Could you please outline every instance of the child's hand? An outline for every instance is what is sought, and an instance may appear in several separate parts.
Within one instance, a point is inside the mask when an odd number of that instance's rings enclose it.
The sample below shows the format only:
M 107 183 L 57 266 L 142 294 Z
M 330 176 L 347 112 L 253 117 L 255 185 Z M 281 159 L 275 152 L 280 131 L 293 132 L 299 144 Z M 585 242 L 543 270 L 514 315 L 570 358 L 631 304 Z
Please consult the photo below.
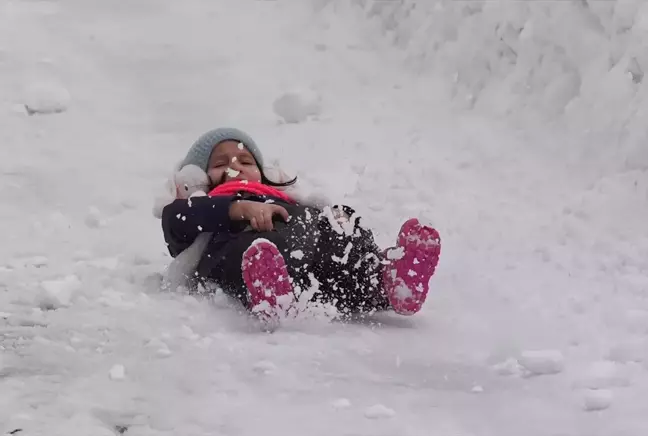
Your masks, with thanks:
M 234 203 L 230 206 L 229 215 L 232 220 L 242 220 L 249 221 L 252 227 L 257 231 L 270 231 L 274 229 L 273 220 L 273 215 L 280 215 L 285 221 L 289 221 L 289 215 L 286 209 L 278 205 L 243 200 Z

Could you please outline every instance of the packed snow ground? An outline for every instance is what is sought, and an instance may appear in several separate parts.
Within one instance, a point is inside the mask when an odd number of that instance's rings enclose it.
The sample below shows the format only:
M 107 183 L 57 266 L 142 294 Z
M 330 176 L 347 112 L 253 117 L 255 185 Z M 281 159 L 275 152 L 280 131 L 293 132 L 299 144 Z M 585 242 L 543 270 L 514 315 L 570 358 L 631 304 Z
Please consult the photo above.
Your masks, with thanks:
M 183 2 L 139 0 L 117 5 L 96 0 L 2 1 L 0 7 L 0 166 L 3 242 L 0 246 L 0 430 L 32 436 L 109 434 L 146 435 L 568 435 L 633 436 L 646 433 L 644 394 L 648 388 L 648 226 L 648 179 L 645 166 L 605 165 L 623 159 L 622 152 L 644 153 L 634 142 L 628 150 L 602 136 L 587 149 L 581 144 L 597 139 L 549 130 L 513 129 L 499 110 L 497 120 L 457 107 L 447 94 L 447 77 L 400 62 L 413 48 L 389 44 L 374 32 L 385 30 L 363 15 L 369 2 L 225 1 L 192 0 Z M 220 298 L 212 302 L 159 291 L 160 274 L 169 262 L 158 221 L 151 214 L 152 201 L 172 167 L 199 133 L 220 125 L 237 125 L 256 136 L 266 154 L 299 171 L 303 184 L 360 209 L 382 245 L 391 243 L 402 221 L 413 214 L 433 222 L 443 235 L 442 258 L 425 311 L 411 318 L 388 316 L 351 324 L 332 323 L 320 318 L 297 320 L 271 335 L 263 334 Z M 322 97 L 309 121 L 279 124 L 277 98 L 295 88 Z M 645 83 L 628 102 L 645 109 Z M 632 118 L 628 138 L 640 138 L 642 126 Z M 428 50 L 419 38 L 418 54 Z M 542 24 L 544 15 L 530 12 Z

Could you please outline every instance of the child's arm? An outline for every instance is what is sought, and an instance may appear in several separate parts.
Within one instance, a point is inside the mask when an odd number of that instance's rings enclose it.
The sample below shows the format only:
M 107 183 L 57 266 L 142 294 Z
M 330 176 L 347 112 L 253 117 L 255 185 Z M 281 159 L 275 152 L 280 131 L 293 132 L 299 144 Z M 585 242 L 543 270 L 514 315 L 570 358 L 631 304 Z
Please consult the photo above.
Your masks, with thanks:
M 205 232 L 221 233 L 229 231 L 231 222 L 229 214 L 231 204 L 234 197 L 217 197 L 198 196 L 188 199 L 177 199 L 163 208 L 162 213 L 162 226 L 165 240 L 171 253 L 176 254 L 192 244 L 199 234 Z
M 248 200 L 234 201 L 235 196 L 217 197 L 200 196 L 187 199 L 177 199 L 162 209 L 162 224 L 165 240 L 171 253 L 174 257 L 192 244 L 201 233 L 221 233 L 230 231 L 232 221 L 249 221 L 253 229 L 260 231 L 273 231 L 273 216 L 278 215 L 286 221 L 290 218 L 286 209 L 278 205 L 262 203 Z

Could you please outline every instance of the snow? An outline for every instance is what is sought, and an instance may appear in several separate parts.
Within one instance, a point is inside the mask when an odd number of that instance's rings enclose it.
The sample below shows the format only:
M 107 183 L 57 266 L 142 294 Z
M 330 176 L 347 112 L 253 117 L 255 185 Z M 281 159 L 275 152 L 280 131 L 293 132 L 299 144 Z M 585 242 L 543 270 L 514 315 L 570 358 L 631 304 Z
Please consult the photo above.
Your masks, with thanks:
M 259 361 L 253 366 L 254 371 L 258 372 L 258 373 L 267 375 L 273 372 L 277 369 L 276 365 L 272 362 L 268 361 Z
M 98 228 L 106 226 L 106 221 L 102 219 L 103 214 L 101 212 L 97 207 L 90 207 L 88 210 L 85 221 L 86 225 L 90 228 Z
M 518 360 L 520 365 L 532 375 L 550 375 L 562 372 L 564 368 L 564 358 L 562 354 L 559 350 L 531 350 L 529 351 L 524 351 Z
M 276 115 L 285 123 L 302 123 L 321 114 L 321 98 L 315 91 L 307 89 L 298 89 L 284 93 L 273 102 L 273 109 Z
M 403 258 L 405 253 L 403 247 L 395 247 L 397 248 L 392 248 L 388 250 L 387 249 L 386 258 L 390 260 L 398 260 Z
M 631 384 L 631 373 L 633 369 L 632 365 L 624 365 L 609 361 L 592 362 L 586 370 L 582 378 L 577 385 L 593 389 L 603 389 L 627 386 Z
M 126 374 L 125 368 L 123 365 L 117 364 L 112 367 L 109 372 L 109 376 L 111 380 L 122 380 L 125 378 Z
M 648 430 L 643 403 L 648 384 L 648 226 L 647 82 L 648 6 L 642 0 L 554 2 L 308 0 L 297 2 L 239 0 L 234 2 L 136 0 L 117 5 L 96 0 L 30 1 L 0 1 L 0 169 L 3 239 L 0 249 L 0 432 L 30 435 L 124 434 L 128 435 L 217 434 L 490 435 L 639 436 Z M 354 207 L 383 248 L 392 245 L 401 223 L 412 215 L 435 223 L 442 237 L 442 255 L 424 310 L 412 317 L 380 315 L 345 323 L 331 322 L 324 307 L 287 322 L 271 334 L 263 332 L 228 299 L 196 297 L 160 289 L 170 260 L 151 204 L 192 142 L 206 130 L 224 125 L 240 126 L 256 139 L 267 158 L 297 169 L 302 186 Z M 319 98 L 319 112 L 297 123 L 277 123 L 274 100 L 295 89 L 308 89 Z M 125 368 L 122 380 L 109 379 L 114 364 Z M 348 400 L 348 407 L 331 405 L 335 398 Z M 43 112 L 27 115 L 28 103 Z M 378 420 L 365 416 L 376 405 Z M 527 377 L 531 366 L 540 377 Z
M 75 294 L 81 286 L 81 283 L 77 276 L 72 274 L 61 279 L 49 280 L 44 281 L 41 283 L 42 293 L 39 299 L 39 307 L 46 310 L 59 308 L 70 305 Z
M 381 404 L 377 404 L 367 408 L 365 411 L 365 416 L 370 419 L 380 419 L 391 418 L 397 415 L 395 411 Z
M 44 83 L 36 83 L 29 85 L 25 92 L 25 109 L 29 115 L 40 114 L 50 114 L 61 113 L 68 109 L 71 101 L 71 97 L 68 90 L 59 84 L 42 82 Z
M 338 263 L 345 264 L 348 262 L 348 257 L 354 245 L 350 242 L 345 246 L 344 251 L 342 257 L 337 256 L 332 254 L 331 258 L 333 261 Z
M 589 390 L 584 397 L 584 409 L 587 411 L 597 411 L 604 410 L 610 407 L 613 399 L 613 395 L 611 391 L 605 390 Z
M 238 176 L 240 173 L 240 171 L 236 170 L 234 170 L 228 167 L 225 172 L 226 172 L 227 176 L 230 177 L 234 178 Z
M 334 400 L 331 405 L 336 409 L 345 409 L 351 407 L 351 403 L 349 399 L 345 398 L 339 398 L 335 400 Z
M 400 300 L 402 301 L 413 298 L 413 293 L 411 289 L 401 280 L 400 279 L 397 286 L 396 284 L 395 296 Z M 392 273 L 393 275 L 393 270 Z
M 146 343 L 146 347 L 154 351 L 158 356 L 163 357 L 168 357 L 173 353 L 169 349 L 166 343 L 161 340 L 157 338 L 153 338 Z

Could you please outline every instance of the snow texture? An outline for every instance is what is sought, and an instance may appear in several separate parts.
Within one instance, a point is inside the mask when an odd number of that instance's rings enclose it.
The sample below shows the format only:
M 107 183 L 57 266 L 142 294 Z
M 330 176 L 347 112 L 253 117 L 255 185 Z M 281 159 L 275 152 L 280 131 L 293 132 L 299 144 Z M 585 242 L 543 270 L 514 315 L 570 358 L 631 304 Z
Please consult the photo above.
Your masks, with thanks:
M 407 299 L 412 298 L 413 294 L 412 290 L 401 280 L 399 279 L 395 288 L 395 290 L 394 294 L 396 298 L 402 301 Z
M 351 402 L 346 398 L 340 398 L 335 400 L 330 404 L 336 409 L 343 409 L 351 407 Z
M 611 392 L 606 390 L 591 390 L 586 393 L 584 400 L 584 409 L 587 411 L 597 411 L 604 410 L 610 407 L 612 402 L 613 396 Z
M 109 372 L 109 376 L 111 380 L 123 380 L 125 377 L 126 371 L 125 373 L 125 368 L 123 365 L 117 364 L 112 367 Z
M 648 432 L 644 401 L 648 386 L 648 173 L 647 88 L 648 3 L 641 0 L 579 1 L 322 0 L 282 1 L 134 0 L 122 3 L 93 0 L 30 1 L 0 1 L 0 214 L 0 434 L 40 435 L 273 435 L 642 436 Z M 193 141 L 207 129 L 227 125 L 243 128 L 257 140 L 267 160 L 298 169 L 300 190 L 353 206 L 382 248 L 392 245 L 402 222 L 412 216 L 434 222 L 443 238 L 442 256 L 424 309 L 412 318 L 383 314 L 348 322 L 331 322 L 327 307 L 313 307 L 268 335 L 219 291 L 212 297 L 188 293 L 182 286 L 162 290 L 169 258 L 151 203 Z M 295 89 L 311 89 L 320 107 L 309 116 L 307 97 L 286 105 L 287 119 L 276 112 L 276 100 Z M 111 381 L 110 370 L 120 364 L 125 377 Z M 528 350 L 554 350 L 539 356 Z
M 525 351 L 518 360 L 520 365 L 528 371 L 532 375 L 547 375 L 561 373 L 564 367 L 564 358 L 562 354 L 559 350 L 536 350 L 532 351 Z
M 28 86 L 25 92 L 25 101 L 24 105 L 26 110 L 29 115 L 40 114 L 48 114 L 61 113 L 68 109 L 71 99 L 69 91 L 60 84 L 52 83 L 42 82 L 32 84 Z
M 369 407 L 365 410 L 365 417 L 372 419 L 382 419 L 391 418 L 396 415 L 395 411 L 381 404 L 377 404 Z
M 273 109 L 276 115 L 285 123 L 301 123 L 306 121 L 310 118 L 320 115 L 321 111 L 321 97 L 315 91 L 306 89 L 299 89 L 284 93 L 273 102 Z

